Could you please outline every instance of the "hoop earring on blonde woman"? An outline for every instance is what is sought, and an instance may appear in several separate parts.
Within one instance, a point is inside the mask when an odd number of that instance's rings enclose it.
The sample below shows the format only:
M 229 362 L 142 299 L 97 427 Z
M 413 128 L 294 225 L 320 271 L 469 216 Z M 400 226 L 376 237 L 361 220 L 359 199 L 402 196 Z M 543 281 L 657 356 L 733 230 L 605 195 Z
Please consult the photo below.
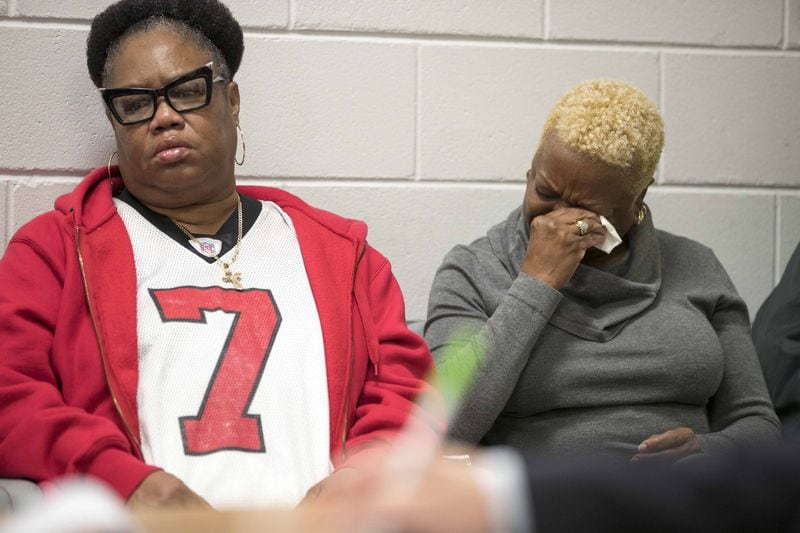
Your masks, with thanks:
M 642 223 L 645 218 L 647 212 L 647 208 L 645 204 L 642 204 L 642 206 L 638 212 L 635 220 L 635 224 L 638 225 Z
M 240 166 L 244 164 L 246 156 L 246 149 L 245 138 L 242 130 L 239 124 L 238 119 L 236 123 L 236 128 L 240 138 L 242 147 L 242 154 L 241 161 L 237 159 L 235 154 L 234 159 L 236 164 Z
M 108 160 L 107 167 L 107 177 L 111 179 L 111 163 L 113 159 L 117 154 L 116 150 L 110 156 Z

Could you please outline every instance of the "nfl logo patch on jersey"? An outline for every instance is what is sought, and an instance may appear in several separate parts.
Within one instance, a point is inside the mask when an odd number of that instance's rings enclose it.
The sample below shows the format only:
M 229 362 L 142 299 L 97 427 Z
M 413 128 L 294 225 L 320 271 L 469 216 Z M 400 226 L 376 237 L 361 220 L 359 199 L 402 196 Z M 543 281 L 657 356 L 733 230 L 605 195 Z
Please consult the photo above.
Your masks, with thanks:
M 198 237 L 195 242 L 190 241 L 190 244 L 200 253 L 208 257 L 213 257 L 219 254 L 222 248 L 222 242 L 216 239 L 204 237 Z

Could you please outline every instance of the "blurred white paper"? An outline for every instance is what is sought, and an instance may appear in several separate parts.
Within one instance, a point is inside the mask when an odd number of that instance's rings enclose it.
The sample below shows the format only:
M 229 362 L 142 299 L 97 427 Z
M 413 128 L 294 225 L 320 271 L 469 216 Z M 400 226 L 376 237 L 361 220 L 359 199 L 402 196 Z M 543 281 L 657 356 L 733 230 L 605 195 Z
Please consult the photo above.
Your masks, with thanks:
M 122 501 L 109 489 L 100 483 L 86 478 L 73 478 L 55 484 L 47 488 L 38 504 L 29 506 L 19 512 L 12 513 L 0 525 L 0 533 L 140 533 Z

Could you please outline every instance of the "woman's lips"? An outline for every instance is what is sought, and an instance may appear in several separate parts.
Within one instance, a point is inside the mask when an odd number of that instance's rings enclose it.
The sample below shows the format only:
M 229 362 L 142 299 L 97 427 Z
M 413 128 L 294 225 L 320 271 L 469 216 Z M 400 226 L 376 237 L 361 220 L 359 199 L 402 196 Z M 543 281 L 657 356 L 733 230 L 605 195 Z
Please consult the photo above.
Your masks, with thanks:
M 187 156 L 189 151 L 188 147 L 182 146 L 176 146 L 161 150 L 156 153 L 156 158 L 162 162 L 167 163 L 172 163 L 177 162 L 183 159 Z

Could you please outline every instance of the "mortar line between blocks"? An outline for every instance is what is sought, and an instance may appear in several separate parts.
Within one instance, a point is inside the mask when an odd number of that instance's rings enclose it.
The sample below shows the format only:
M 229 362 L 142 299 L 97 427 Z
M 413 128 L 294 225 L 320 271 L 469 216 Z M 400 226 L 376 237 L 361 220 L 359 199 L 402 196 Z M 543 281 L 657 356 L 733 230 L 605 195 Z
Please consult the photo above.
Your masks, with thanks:
M 551 26 L 550 22 L 551 12 L 551 0 L 543 0 L 542 7 L 542 23 L 541 21 L 542 39 L 545 40 L 550 40 Z
M 789 40 L 789 0 L 784 0 L 783 19 L 781 43 L 780 49 L 784 50 L 788 50 Z
M 780 236 L 781 226 L 781 218 L 782 204 L 779 193 L 776 193 L 774 197 L 774 234 L 773 241 L 774 245 L 773 250 L 773 288 L 776 286 L 780 278 L 780 270 L 781 240 Z
M 415 106 L 414 129 L 414 164 L 413 175 L 415 180 L 421 180 L 421 148 L 422 102 L 422 46 L 418 44 L 416 47 L 415 56 L 416 61 L 415 70 Z
M 13 223 L 13 215 L 12 217 L 13 209 L 11 180 L 4 183 L 6 191 L 5 206 L 5 222 L 6 222 L 4 238 L 4 246 L 7 247 L 12 237 Z
M 659 51 L 657 54 L 658 66 L 658 81 L 657 96 L 658 100 L 657 104 L 661 114 L 663 123 L 667 121 L 665 102 L 666 102 L 665 93 L 665 64 L 666 60 L 663 52 Z M 665 159 L 663 156 L 663 151 L 659 162 L 658 169 L 657 183 L 659 184 L 663 183 L 665 172 Z
M 297 11 L 296 0 L 287 0 L 288 4 L 288 15 L 287 28 L 289 31 L 293 31 L 296 25 Z

